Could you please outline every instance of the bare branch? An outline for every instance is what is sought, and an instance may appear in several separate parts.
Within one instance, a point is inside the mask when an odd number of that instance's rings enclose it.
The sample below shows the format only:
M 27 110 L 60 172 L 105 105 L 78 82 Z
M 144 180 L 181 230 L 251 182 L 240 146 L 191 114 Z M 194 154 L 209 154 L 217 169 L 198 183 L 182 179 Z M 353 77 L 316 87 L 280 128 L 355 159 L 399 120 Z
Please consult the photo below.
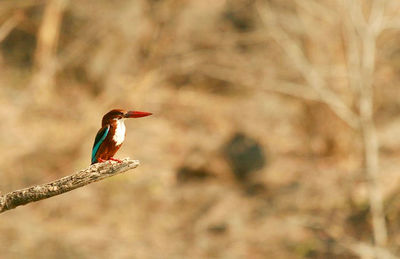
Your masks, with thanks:
M 389 250 L 383 247 L 374 246 L 364 242 L 352 241 L 348 240 L 347 242 L 339 242 L 341 246 L 342 246 L 357 255 L 361 258 L 378 258 L 395 259 L 399 259 L 399 257 L 398 257 Z
M 344 102 L 341 99 L 336 93 L 328 88 L 324 79 L 316 69 L 309 61 L 305 55 L 299 43 L 292 38 L 283 30 L 279 28 L 276 20 L 277 18 L 267 5 L 261 6 L 259 4 L 258 9 L 260 16 L 265 24 L 266 24 L 271 35 L 274 39 L 282 48 L 290 59 L 296 69 L 300 72 L 307 83 L 317 94 L 322 103 L 324 103 L 341 119 L 354 129 L 359 129 L 359 123 L 357 114 L 353 112 L 349 106 Z
M 261 82 L 255 82 L 249 78 L 243 78 L 242 76 L 238 76 L 239 73 L 234 73 L 230 70 L 224 70 L 223 68 L 216 66 L 209 66 L 211 65 L 199 68 L 198 71 L 203 74 L 212 78 L 218 79 L 235 84 L 243 86 L 249 89 L 256 90 L 257 87 L 261 87 L 264 91 L 279 94 L 285 95 L 296 98 L 318 102 L 322 102 L 318 95 L 307 87 L 307 85 L 300 84 L 282 80 L 273 80 L 269 81 L 265 80 L 261 80 Z
M 310 230 L 321 240 L 328 242 L 335 248 L 340 249 L 344 249 L 363 259 L 377 258 L 394 259 L 399 259 L 399 257 L 389 249 L 385 247 L 382 247 L 364 242 L 359 241 L 353 238 L 346 235 L 338 235 L 330 231 L 325 227 L 318 223 L 320 221 L 316 218 L 310 217 L 305 217 L 299 224 Z
M 23 189 L 10 192 L 4 195 L 0 196 L 0 213 L 15 208 L 15 207 L 55 196 L 104 179 L 127 171 L 131 169 L 135 168 L 139 165 L 139 161 L 126 158 L 120 163 L 109 161 L 92 165 L 88 168 L 49 183 L 34 186 Z
M 47 98 L 53 89 L 57 65 L 57 51 L 62 21 L 64 13 L 68 3 L 68 0 L 51 0 L 53 1 L 48 1 L 45 7 L 43 18 L 39 31 L 34 61 L 35 72 L 32 78 L 31 85 L 30 87 L 35 91 L 35 95 L 39 98 Z
M 20 12 L 16 12 L 7 20 L 0 26 L 0 42 L 2 42 L 9 34 L 20 22 L 23 18 L 23 14 Z
M 355 0 L 346 2 L 348 9 L 353 12 L 349 13 L 352 24 L 349 24 L 351 30 L 360 32 L 357 36 L 354 35 L 352 40 L 359 36 L 358 44 L 361 51 L 360 64 L 352 63 L 358 67 L 349 70 L 349 74 L 357 71 L 358 78 L 359 82 L 352 84 L 359 84 L 359 100 L 358 100 L 360 116 L 360 127 L 363 139 L 364 152 L 364 164 L 369 186 L 369 201 L 371 208 L 372 223 L 374 239 L 377 246 L 381 247 L 385 247 L 387 243 L 388 237 L 383 204 L 383 195 L 380 184 L 379 159 L 379 143 L 374 120 L 373 102 L 374 102 L 373 90 L 375 66 L 376 62 L 376 46 L 377 38 L 384 28 L 383 26 L 384 14 L 386 1 L 374 1 L 368 21 L 363 18 L 361 7 Z M 354 17 L 353 13 L 359 13 L 360 15 Z M 349 51 L 347 55 L 352 55 Z M 384 258 L 379 256 L 377 258 Z

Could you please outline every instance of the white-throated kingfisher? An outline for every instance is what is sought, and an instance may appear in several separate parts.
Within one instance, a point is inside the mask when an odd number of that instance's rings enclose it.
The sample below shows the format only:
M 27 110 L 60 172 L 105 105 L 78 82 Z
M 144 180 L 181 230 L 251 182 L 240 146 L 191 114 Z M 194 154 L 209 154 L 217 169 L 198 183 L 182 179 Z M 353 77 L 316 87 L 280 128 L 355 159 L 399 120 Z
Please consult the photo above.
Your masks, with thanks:
M 136 118 L 148 116 L 152 114 L 148 112 L 134 111 L 127 111 L 120 109 L 114 109 L 109 112 L 103 116 L 102 121 L 102 127 L 98 132 L 95 139 L 92 151 L 91 164 L 105 161 L 110 160 L 121 162 L 122 161 L 113 157 L 118 150 L 121 146 L 124 140 L 126 128 L 125 127 L 124 120 L 128 118 Z

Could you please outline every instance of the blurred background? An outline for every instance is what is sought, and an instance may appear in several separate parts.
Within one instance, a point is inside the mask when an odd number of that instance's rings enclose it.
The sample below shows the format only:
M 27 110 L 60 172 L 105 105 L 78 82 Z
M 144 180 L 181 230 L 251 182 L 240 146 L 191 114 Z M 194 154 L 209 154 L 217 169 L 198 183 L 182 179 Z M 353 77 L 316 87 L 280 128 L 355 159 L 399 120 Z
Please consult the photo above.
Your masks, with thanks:
M 400 119 L 398 115 L 400 111 L 400 2 L 396 0 L 375 1 L 371 0 L 116 0 L 1 0 L 0 5 L 0 190 L 2 194 L 21 188 L 54 180 L 89 166 L 92 146 L 103 115 L 114 107 L 153 112 L 154 116 L 126 122 L 127 132 L 125 143 L 117 154 L 118 158 L 130 157 L 141 161 L 141 166 L 129 172 L 71 192 L 6 212 L 0 216 L 0 258 L 397 258 L 400 254 Z

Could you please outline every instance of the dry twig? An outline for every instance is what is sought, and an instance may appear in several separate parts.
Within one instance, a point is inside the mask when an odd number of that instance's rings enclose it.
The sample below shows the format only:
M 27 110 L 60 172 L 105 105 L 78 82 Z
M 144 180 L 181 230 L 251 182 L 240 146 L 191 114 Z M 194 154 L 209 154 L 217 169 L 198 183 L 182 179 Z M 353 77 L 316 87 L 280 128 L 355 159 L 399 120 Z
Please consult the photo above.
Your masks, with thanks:
M 45 7 L 44 13 L 38 36 L 37 45 L 35 53 L 35 72 L 30 86 L 37 91 L 38 95 L 42 98 L 46 98 L 52 90 L 54 83 L 54 79 L 56 72 L 56 55 L 63 16 L 69 0 L 51 0 L 53 1 L 48 1 Z
M 359 121 L 356 113 L 333 91 L 328 87 L 320 72 L 306 57 L 299 43 L 294 39 L 284 30 L 279 27 L 275 14 L 269 9 L 268 5 L 259 5 L 257 9 L 263 22 L 268 28 L 271 36 L 283 49 L 295 68 L 301 73 L 306 82 L 315 92 L 321 101 L 327 105 L 333 112 L 349 126 L 354 129 L 359 129 Z
M 360 241 L 354 239 L 345 235 L 338 236 L 331 232 L 325 227 L 320 225 L 316 218 L 307 217 L 304 222 L 299 223 L 307 229 L 313 232 L 322 241 L 328 242 L 334 250 L 339 251 L 344 250 L 348 251 L 362 259 L 378 258 L 395 259 L 399 259 L 398 255 L 397 255 L 392 251 L 385 247 L 380 247 L 375 245 Z
M 110 162 L 99 163 L 92 165 L 88 168 L 49 183 L 34 186 L 23 189 L 10 192 L 4 195 L 0 196 L 0 213 L 14 208 L 18 206 L 45 199 L 61 194 L 92 183 L 127 171 L 136 167 L 140 164 L 138 160 L 123 159 L 122 163 Z
M 23 18 L 23 13 L 21 12 L 16 12 L 7 20 L 2 24 L 0 26 L 0 42 L 2 42 L 16 26 L 20 23 Z
M 355 85 L 359 98 L 358 102 L 360 117 L 360 128 L 363 140 L 364 152 L 364 165 L 369 185 L 369 201 L 371 209 L 372 223 L 375 244 L 381 247 L 386 247 L 388 237 L 383 205 L 383 196 L 380 184 L 379 173 L 379 143 L 374 120 L 374 113 L 373 108 L 374 102 L 373 89 L 376 58 L 376 44 L 378 37 L 384 29 L 383 25 L 385 6 L 385 1 L 374 1 L 370 13 L 368 20 L 364 18 L 360 5 L 355 1 L 345 1 L 345 8 L 351 11 L 349 17 L 345 23 L 347 30 L 349 51 L 348 49 L 349 80 L 351 85 Z M 357 54 L 354 48 L 358 44 L 357 48 L 362 50 L 361 54 Z M 357 77 L 350 77 L 355 74 Z
M 301 73 L 307 84 L 313 89 L 320 99 L 324 103 L 340 118 L 355 130 L 361 133 L 363 142 L 363 154 L 364 166 L 369 185 L 368 192 L 371 212 L 374 241 L 377 249 L 387 246 L 388 237 L 383 206 L 383 196 L 380 184 L 379 165 L 379 143 L 373 116 L 374 94 L 373 88 L 374 84 L 374 75 L 376 59 L 376 44 L 379 36 L 385 28 L 385 9 L 386 1 L 373 1 L 369 15 L 366 18 L 358 1 L 351 1 L 343 1 L 343 13 L 347 14 L 343 20 L 346 44 L 345 54 L 347 61 L 349 84 L 351 88 L 354 102 L 359 110 L 353 111 L 352 105 L 346 103 L 330 88 L 320 70 L 309 61 L 300 43 L 283 28 L 279 27 L 278 17 L 272 12 L 267 4 L 257 6 L 260 16 L 268 28 L 270 34 L 282 48 L 296 70 Z M 304 32 L 312 35 L 312 29 L 305 27 Z M 320 12 L 321 6 L 317 5 L 318 11 L 310 11 L 314 15 Z

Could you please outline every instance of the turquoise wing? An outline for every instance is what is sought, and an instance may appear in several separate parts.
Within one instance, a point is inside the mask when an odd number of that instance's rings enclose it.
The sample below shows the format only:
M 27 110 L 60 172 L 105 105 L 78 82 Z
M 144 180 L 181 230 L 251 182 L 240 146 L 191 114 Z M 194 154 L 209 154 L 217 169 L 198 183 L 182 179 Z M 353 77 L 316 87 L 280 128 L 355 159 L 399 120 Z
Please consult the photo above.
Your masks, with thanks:
M 109 132 L 110 126 L 106 126 L 102 128 L 98 131 L 98 132 L 95 139 L 92 151 L 92 155 L 91 162 L 93 164 L 98 162 L 96 156 L 98 150 L 101 144 L 103 143 Z

